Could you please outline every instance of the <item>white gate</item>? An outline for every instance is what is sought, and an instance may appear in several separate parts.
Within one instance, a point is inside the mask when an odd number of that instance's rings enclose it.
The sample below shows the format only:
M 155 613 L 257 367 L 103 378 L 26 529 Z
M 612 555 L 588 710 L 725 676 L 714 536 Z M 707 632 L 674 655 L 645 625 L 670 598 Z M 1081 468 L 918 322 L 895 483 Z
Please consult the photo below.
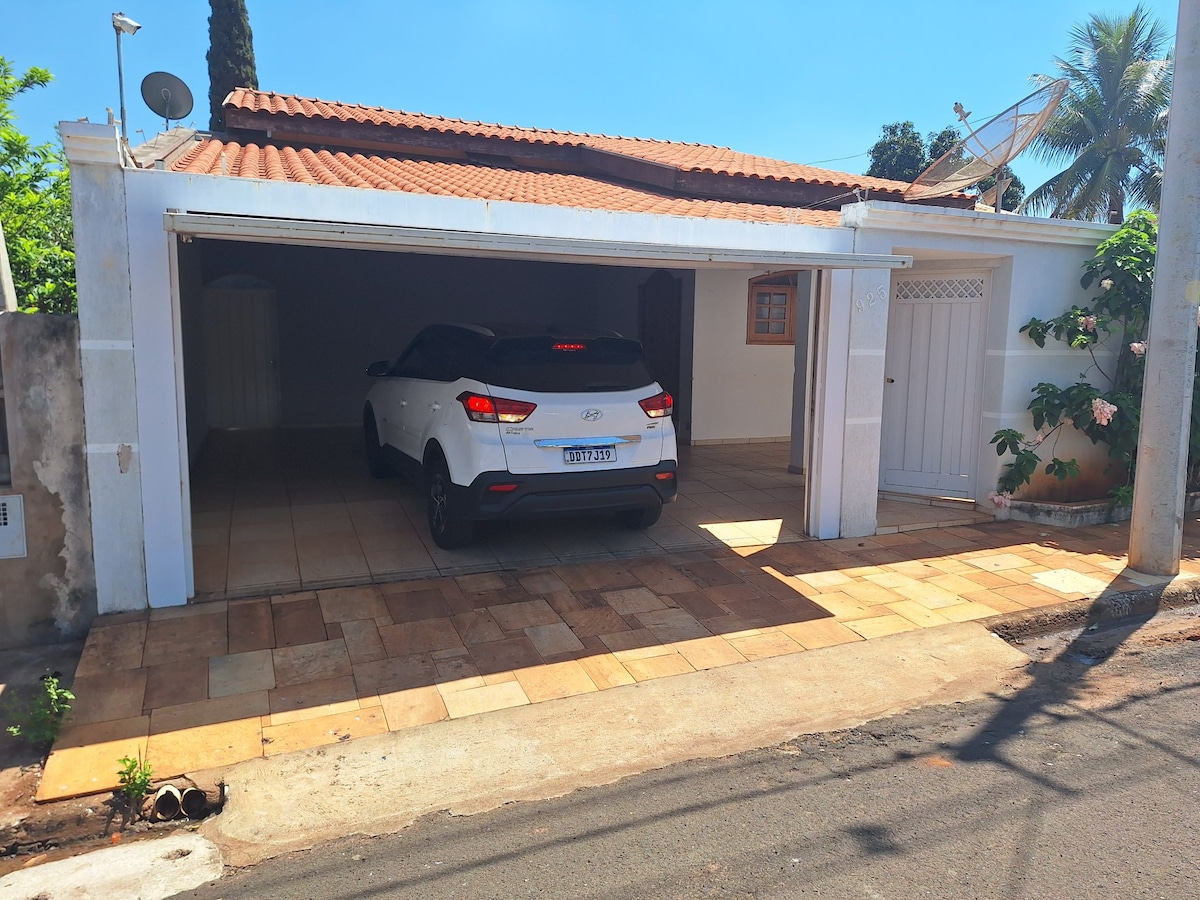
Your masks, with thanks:
M 916 275 L 894 276 L 888 327 L 881 454 L 880 488 L 891 491 L 953 497 L 973 497 L 980 425 L 981 372 L 989 275 L 981 271 L 945 276 Z

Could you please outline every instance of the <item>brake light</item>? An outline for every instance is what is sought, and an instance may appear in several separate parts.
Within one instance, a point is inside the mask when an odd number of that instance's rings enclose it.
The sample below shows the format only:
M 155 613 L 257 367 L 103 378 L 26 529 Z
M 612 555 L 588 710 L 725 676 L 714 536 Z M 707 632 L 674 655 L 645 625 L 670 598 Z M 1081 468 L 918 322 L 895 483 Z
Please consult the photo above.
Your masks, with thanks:
M 584 343 L 560 343 L 552 344 L 551 349 L 557 351 L 583 351 L 587 349 L 587 345 Z
M 671 416 L 673 408 L 673 398 L 666 390 L 654 396 L 640 400 L 639 404 L 648 417 L 655 418 Z
M 463 391 L 456 399 L 462 404 L 469 419 L 476 422 L 497 423 L 518 423 L 524 421 L 536 408 L 536 404 L 529 402 L 490 397 Z

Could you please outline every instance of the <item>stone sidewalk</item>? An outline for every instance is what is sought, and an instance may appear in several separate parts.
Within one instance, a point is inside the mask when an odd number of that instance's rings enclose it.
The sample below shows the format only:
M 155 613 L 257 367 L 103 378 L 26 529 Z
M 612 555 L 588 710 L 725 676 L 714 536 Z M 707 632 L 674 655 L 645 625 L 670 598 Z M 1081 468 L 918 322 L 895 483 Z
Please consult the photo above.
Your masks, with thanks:
M 119 757 L 143 754 L 161 779 L 449 719 L 602 691 L 616 687 L 897 634 L 1139 589 L 1159 582 L 1126 569 L 1127 524 L 1063 530 L 1023 523 L 999 522 L 830 541 L 718 548 L 667 555 L 448 577 L 192 605 L 100 618 L 89 635 L 74 683 L 75 709 L 47 761 L 37 800 L 47 801 L 113 789 Z M 1185 533 L 1183 577 L 1200 576 L 1200 533 L 1192 522 Z

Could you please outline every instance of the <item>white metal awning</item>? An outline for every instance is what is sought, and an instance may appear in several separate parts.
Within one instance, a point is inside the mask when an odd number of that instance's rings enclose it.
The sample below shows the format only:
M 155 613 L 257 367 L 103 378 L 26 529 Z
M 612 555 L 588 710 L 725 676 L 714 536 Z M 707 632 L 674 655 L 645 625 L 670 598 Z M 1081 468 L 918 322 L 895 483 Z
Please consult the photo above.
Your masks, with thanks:
M 164 229 L 185 239 L 202 238 L 286 244 L 442 254 L 484 256 L 549 261 L 581 261 L 613 265 L 650 264 L 680 268 L 731 268 L 892 269 L 911 268 L 912 256 L 811 251 L 765 250 L 617 241 L 346 223 L 233 215 L 167 211 L 164 215 Z

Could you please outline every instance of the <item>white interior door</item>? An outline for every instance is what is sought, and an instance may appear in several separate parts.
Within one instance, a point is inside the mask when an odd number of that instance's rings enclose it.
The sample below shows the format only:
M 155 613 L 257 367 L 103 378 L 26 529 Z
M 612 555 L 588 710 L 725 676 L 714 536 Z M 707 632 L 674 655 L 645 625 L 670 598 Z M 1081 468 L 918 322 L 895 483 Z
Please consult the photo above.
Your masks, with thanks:
M 279 342 L 275 291 L 259 289 L 209 289 L 204 292 L 204 326 L 206 395 L 209 426 L 213 428 L 261 428 L 278 426 L 281 420 L 279 366 Z
M 952 497 L 973 497 L 980 424 L 981 365 L 988 284 L 988 273 L 956 273 L 952 275 L 895 276 L 889 314 L 882 436 L 880 486 L 882 490 Z

